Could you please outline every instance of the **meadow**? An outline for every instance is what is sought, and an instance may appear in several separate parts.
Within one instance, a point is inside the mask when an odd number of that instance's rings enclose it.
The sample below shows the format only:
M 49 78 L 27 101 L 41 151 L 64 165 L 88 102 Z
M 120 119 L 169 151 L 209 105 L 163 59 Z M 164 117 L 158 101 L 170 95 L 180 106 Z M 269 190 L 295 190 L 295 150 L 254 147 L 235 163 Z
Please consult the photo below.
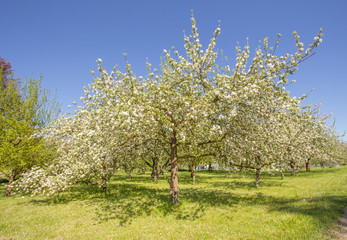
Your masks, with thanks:
M 334 168 L 313 168 L 311 172 L 299 172 L 295 177 L 285 172 L 285 179 L 281 179 L 280 175 L 261 174 L 260 188 L 254 188 L 254 175 L 237 173 L 229 179 L 225 171 L 197 171 L 196 185 L 192 185 L 190 173 L 186 171 L 179 172 L 180 202 L 174 206 L 169 201 L 169 184 L 160 176 L 159 182 L 151 182 L 150 173 L 135 173 L 130 180 L 124 171 L 118 171 L 109 184 L 109 190 L 106 195 L 98 189 L 82 184 L 68 191 L 52 196 L 18 196 L 4 197 L 5 187 L 0 186 L 0 239 L 200 239 L 336 239 L 336 233 L 340 228 L 338 221 L 347 205 L 347 166 Z

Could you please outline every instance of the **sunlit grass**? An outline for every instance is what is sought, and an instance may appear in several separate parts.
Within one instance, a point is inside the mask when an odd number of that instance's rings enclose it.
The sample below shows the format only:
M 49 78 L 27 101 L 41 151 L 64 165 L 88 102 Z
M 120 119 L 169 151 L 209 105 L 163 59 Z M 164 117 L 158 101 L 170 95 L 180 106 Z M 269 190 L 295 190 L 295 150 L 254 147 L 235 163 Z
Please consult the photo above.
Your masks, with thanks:
M 311 173 L 301 172 L 295 177 L 286 176 L 285 181 L 279 176 L 262 175 L 260 188 L 254 188 L 254 176 L 250 175 L 227 178 L 225 172 L 197 172 L 197 184 L 193 186 L 188 172 L 179 172 L 180 203 L 174 206 L 169 203 L 169 187 L 167 182 L 161 178 L 156 184 L 150 180 L 150 174 L 135 174 L 132 180 L 127 179 L 127 175 L 119 171 L 109 185 L 109 193 L 106 195 L 99 190 L 85 185 L 81 185 L 58 196 L 48 197 L 39 196 L 31 198 L 27 196 L 3 197 L 4 187 L 0 187 L 0 239 L 334 239 L 334 230 L 338 230 L 337 220 L 342 214 L 347 202 L 347 167 L 326 169 L 313 169 Z

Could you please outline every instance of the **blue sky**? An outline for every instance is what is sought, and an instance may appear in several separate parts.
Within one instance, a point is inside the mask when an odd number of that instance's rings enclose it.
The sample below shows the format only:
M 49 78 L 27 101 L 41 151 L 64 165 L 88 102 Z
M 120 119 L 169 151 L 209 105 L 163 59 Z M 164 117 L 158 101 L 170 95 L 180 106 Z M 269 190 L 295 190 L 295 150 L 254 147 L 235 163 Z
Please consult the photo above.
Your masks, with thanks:
M 74 101 L 78 101 L 83 94 L 83 86 L 87 86 L 92 80 L 89 70 L 96 70 L 98 57 L 103 60 L 103 66 L 109 71 L 116 63 L 124 71 L 124 53 L 128 54 L 128 59 L 137 75 L 145 75 L 145 64 L 147 56 L 154 67 L 158 66 L 163 50 L 174 46 L 180 51 L 183 46 L 183 31 L 190 32 L 191 9 L 193 9 L 202 43 L 205 48 L 220 19 L 221 33 L 216 48 L 222 49 L 232 65 L 235 58 L 235 47 L 238 41 L 243 46 L 248 36 L 251 51 L 258 47 L 258 41 L 268 36 L 273 44 L 278 33 L 283 34 L 278 53 L 293 52 L 295 48 L 295 42 L 292 36 L 292 31 L 297 31 L 305 45 L 310 44 L 320 27 L 324 28 L 323 42 L 314 56 L 300 65 L 299 69 L 293 77 L 297 82 L 290 87 L 291 96 L 299 96 L 314 89 L 305 103 L 322 104 L 321 112 L 332 113 L 336 119 L 336 129 L 340 134 L 347 130 L 347 46 L 347 33 L 346 29 L 347 19 L 347 1 L 310 1 L 298 0 L 284 1 L 279 0 L 267 1 L 254 0 L 234 1 L 205 1 L 201 0 L 171 1 L 146 1 L 66 0 L 35 0 L 31 1 L 21 0 L 2 0 L 0 7 L 0 56 L 11 62 L 17 77 L 31 76 L 36 78 L 43 74 L 43 87 L 56 91 L 64 112 L 68 110 L 67 106 Z M 343 138 L 347 142 L 347 135 Z

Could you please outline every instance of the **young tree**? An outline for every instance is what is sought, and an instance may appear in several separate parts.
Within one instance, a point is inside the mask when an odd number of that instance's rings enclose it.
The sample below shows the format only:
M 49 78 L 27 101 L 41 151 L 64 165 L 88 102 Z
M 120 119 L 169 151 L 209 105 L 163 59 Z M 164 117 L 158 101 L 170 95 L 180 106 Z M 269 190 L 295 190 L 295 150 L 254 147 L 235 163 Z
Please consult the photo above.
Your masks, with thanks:
M 41 87 L 41 79 L 37 80 L 31 79 L 27 80 L 20 84 L 18 80 L 3 73 L 0 79 L 2 83 L 0 87 L 0 171 L 6 178 L 9 182 L 5 195 L 10 195 L 12 191 L 12 183 L 18 176 L 32 167 L 40 165 L 50 161 L 54 155 L 54 150 L 53 146 L 48 146 L 46 142 L 40 137 L 35 135 L 36 131 L 45 126 L 55 116 L 58 111 L 59 107 L 55 100 L 49 100 L 49 92 Z

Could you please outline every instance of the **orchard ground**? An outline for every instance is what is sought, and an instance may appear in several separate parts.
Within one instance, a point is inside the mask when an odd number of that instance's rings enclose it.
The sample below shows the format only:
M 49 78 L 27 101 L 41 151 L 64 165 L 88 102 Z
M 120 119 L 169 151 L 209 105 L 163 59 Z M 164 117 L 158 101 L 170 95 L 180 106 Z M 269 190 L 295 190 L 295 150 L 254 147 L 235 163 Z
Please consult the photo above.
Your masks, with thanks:
M 190 173 L 185 171 L 179 173 L 180 193 L 180 202 L 175 205 L 170 204 L 168 195 L 169 189 L 168 183 L 161 177 L 158 182 L 151 182 L 149 171 L 145 174 L 136 173 L 131 180 L 125 172 L 116 172 L 109 185 L 109 191 L 107 196 L 99 190 L 85 185 L 80 185 L 69 191 L 50 197 L 38 196 L 34 197 L 26 196 L 3 197 L 6 187 L 0 186 L 0 239 L 323 239 L 336 239 L 341 228 L 339 221 L 347 204 L 347 165 L 334 168 L 314 168 L 308 173 L 302 171 L 293 176 L 288 173 L 283 181 L 278 173 L 273 176 L 266 173 L 262 174 L 260 188 L 254 188 L 254 175 L 248 174 L 243 176 L 239 173 L 229 179 L 226 171 L 197 171 L 196 185 L 191 184 Z

